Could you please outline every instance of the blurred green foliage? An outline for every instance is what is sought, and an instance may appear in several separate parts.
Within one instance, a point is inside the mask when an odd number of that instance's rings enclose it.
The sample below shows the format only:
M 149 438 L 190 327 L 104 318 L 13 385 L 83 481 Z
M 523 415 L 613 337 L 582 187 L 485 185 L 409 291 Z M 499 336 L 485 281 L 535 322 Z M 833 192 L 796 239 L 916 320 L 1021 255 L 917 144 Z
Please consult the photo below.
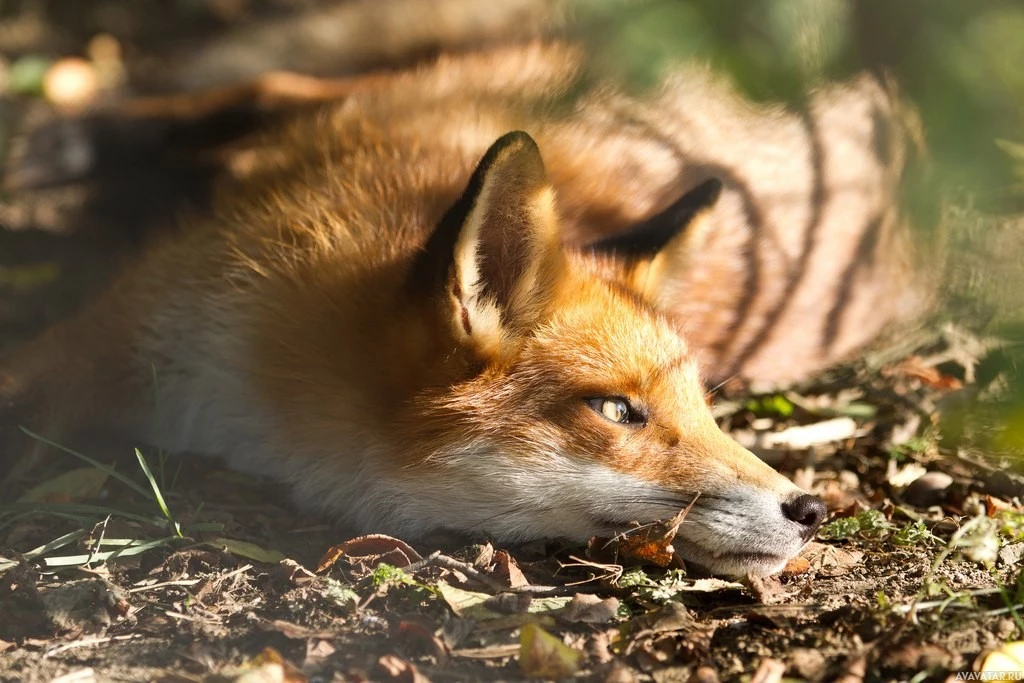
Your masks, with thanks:
M 943 180 L 966 186 L 992 206 L 1023 208 L 1019 195 L 1007 194 L 1016 161 L 997 141 L 1024 145 L 1024 3 L 1006 0 L 802 0 L 656 0 L 640 3 L 624 3 L 619 0 L 594 0 L 579 5 L 590 38 L 604 56 L 602 67 L 638 89 L 653 84 L 665 66 L 682 58 L 701 59 L 730 74 L 744 93 L 756 99 L 799 101 L 817 80 L 842 80 L 866 69 L 895 79 L 906 94 L 919 108 L 928 134 L 929 149 Z

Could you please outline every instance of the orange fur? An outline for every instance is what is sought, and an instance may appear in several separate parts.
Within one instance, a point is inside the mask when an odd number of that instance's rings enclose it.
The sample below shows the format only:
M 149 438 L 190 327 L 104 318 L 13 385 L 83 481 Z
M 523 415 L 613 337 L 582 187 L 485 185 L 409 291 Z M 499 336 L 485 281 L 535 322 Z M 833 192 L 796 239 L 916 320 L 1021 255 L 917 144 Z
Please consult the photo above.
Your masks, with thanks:
M 806 296 L 804 288 L 787 289 L 787 268 L 815 268 L 819 279 L 834 278 L 847 262 L 809 266 L 777 243 L 754 241 L 754 275 L 737 271 L 736 244 L 755 238 L 727 227 L 751 192 L 741 171 L 725 178 L 720 203 L 701 207 L 693 226 L 675 225 L 657 249 L 637 254 L 575 248 L 658 215 L 698 182 L 715 176 L 717 167 L 680 163 L 673 147 L 695 151 L 694 129 L 715 140 L 741 131 L 754 117 L 703 72 L 682 71 L 647 101 L 597 88 L 566 102 L 584 72 L 580 54 L 569 47 L 539 46 L 455 59 L 412 72 L 364 81 L 341 103 L 268 136 L 241 176 L 223 184 L 211 215 L 192 218 L 186 230 L 154 245 L 98 302 L 9 358 L 0 392 L 38 429 L 111 425 L 168 448 L 224 456 L 235 466 L 286 480 L 303 506 L 326 509 L 363 528 L 413 535 L 438 526 L 510 540 L 547 536 L 581 538 L 641 519 L 667 518 L 697 500 L 680 532 L 682 555 L 722 573 L 772 572 L 799 550 L 824 515 L 823 507 L 721 433 L 707 407 L 698 356 L 739 350 L 773 315 L 773 302 Z M 881 208 L 873 248 L 903 249 L 896 215 L 876 196 Z M 744 320 L 738 297 L 752 276 L 760 314 Z M 606 401 L 629 407 L 630 423 L 616 423 L 600 412 Z M 709 109 L 712 123 L 682 104 L 684 91 Z M 835 197 L 837 204 L 887 190 L 876 186 Z M 773 234 L 792 213 L 784 206 L 763 227 Z M 783 113 L 760 113 L 796 137 Z M 645 125 L 662 128 L 664 140 L 653 139 Z M 797 182 L 794 194 L 815 192 Z

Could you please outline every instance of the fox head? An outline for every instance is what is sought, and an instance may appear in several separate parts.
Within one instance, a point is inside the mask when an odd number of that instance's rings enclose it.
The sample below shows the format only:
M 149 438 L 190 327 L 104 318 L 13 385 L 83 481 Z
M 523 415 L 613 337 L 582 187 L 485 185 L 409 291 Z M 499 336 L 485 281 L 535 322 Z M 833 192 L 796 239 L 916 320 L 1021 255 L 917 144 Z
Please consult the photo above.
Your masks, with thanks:
M 670 518 L 692 502 L 675 544 L 681 556 L 720 574 L 769 573 L 779 569 L 810 539 L 825 514 L 824 506 L 723 434 L 712 418 L 698 366 L 675 324 L 657 311 L 656 302 L 685 258 L 686 241 L 695 237 L 676 227 L 653 226 L 623 242 L 598 245 L 588 253 L 568 253 L 562 249 L 554 198 L 537 145 L 526 133 L 511 133 L 498 140 L 481 160 L 466 190 L 434 231 L 412 270 L 412 279 L 426 290 L 442 338 L 435 381 L 426 381 L 398 413 L 393 429 L 403 448 L 403 463 L 388 475 L 389 491 L 377 491 L 363 521 L 407 534 L 433 527 L 484 533 L 503 541 L 550 537 L 581 539 L 623 531 L 630 522 Z M 714 188 L 704 187 L 705 203 L 713 200 Z

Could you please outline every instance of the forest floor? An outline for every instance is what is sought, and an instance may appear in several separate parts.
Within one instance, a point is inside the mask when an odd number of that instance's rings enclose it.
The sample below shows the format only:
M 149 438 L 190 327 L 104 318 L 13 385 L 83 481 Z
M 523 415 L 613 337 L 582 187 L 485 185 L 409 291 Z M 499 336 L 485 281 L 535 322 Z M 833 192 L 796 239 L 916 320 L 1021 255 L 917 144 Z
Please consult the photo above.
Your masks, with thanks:
M 457 681 L 579 678 L 598 681 L 956 680 L 956 673 L 998 666 L 991 654 L 1024 637 L 1024 479 L 990 437 L 1008 381 L 1005 346 L 946 317 L 933 319 L 894 350 L 873 354 L 783 393 L 720 395 L 716 410 L 724 430 L 829 504 L 830 518 L 813 542 L 777 577 L 731 581 L 700 576 L 670 557 L 671 531 L 652 533 L 644 544 L 594 538 L 586 547 L 550 542 L 508 548 L 441 537 L 413 542 L 378 536 L 355 537 L 326 519 L 297 515 L 278 486 L 227 470 L 218 462 L 164 455 L 139 444 L 97 439 L 10 475 L 0 492 L 0 680 L 320 681 L 333 680 Z M 0 204 L 0 350 L 13 346 L 72 309 L 137 249 L 138 236 L 108 229 L 64 230 L 81 201 L 81 188 L 69 186 L 6 196 Z M 84 14 L 75 1 L 1 18 L 0 54 L 79 54 L 112 21 L 117 25 L 129 80 L 173 88 L 172 56 L 209 39 L 246 12 L 271 13 L 304 3 L 211 1 L 196 3 L 105 2 Z M 954 209 L 949 216 L 966 236 L 978 232 L 1013 243 L 1023 221 Z M 44 105 L 35 99 L 4 98 L 4 136 Z M 21 433 L 0 433 L 0 462 L 15 463 L 34 440 Z

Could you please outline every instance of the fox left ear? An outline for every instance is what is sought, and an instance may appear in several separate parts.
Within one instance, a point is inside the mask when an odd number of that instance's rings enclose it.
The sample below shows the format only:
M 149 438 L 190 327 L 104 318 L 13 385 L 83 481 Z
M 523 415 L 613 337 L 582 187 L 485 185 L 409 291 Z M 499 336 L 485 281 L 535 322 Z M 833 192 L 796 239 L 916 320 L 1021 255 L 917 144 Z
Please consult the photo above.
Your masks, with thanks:
M 482 353 L 492 355 L 499 353 L 502 341 L 522 334 L 534 326 L 548 305 L 562 262 L 559 226 L 554 204 L 554 198 L 537 145 L 527 133 L 511 132 L 498 139 L 488 150 L 474 172 L 463 195 L 449 211 L 428 242 L 425 255 L 443 261 L 434 272 L 440 274 L 450 306 L 451 323 L 456 337 Z
M 656 306 L 673 300 L 673 285 L 688 268 L 693 255 L 700 252 L 706 240 L 710 225 L 708 218 L 721 193 L 722 185 L 720 180 L 713 178 L 705 181 L 689 191 L 662 211 L 634 227 L 591 244 L 586 249 L 593 253 L 613 255 L 625 270 L 626 285 Z

